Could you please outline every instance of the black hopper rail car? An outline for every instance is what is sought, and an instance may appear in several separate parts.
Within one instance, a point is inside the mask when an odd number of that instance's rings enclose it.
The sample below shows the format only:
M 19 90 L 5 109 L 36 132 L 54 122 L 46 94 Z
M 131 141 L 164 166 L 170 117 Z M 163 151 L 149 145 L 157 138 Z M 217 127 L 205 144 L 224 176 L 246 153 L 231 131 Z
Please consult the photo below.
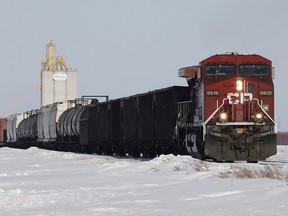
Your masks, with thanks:
M 17 127 L 17 134 L 16 138 L 6 141 L 7 145 L 25 148 L 32 146 L 36 146 L 49 149 L 66 151 L 87 152 L 101 154 L 140 157 L 155 157 L 156 155 L 173 153 L 176 154 L 187 154 L 186 147 L 182 145 L 185 134 L 179 126 L 181 115 L 179 107 L 179 103 L 189 101 L 189 87 L 175 86 L 132 96 L 103 102 L 94 102 L 89 104 L 81 102 L 59 103 L 44 107 L 30 114 L 21 115 L 22 120 L 15 118 L 8 118 L 8 125 L 12 126 L 6 130 L 14 130 L 13 126 Z M 16 122 L 20 122 L 18 128 Z

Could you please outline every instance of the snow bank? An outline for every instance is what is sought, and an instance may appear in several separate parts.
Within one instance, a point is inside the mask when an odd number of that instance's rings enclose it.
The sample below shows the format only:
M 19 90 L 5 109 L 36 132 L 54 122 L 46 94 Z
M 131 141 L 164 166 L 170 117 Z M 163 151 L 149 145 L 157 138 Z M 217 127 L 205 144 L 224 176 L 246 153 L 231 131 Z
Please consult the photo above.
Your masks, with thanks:
M 233 166 L 245 166 L 252 169 L 260 169 L 264 165 L 242 163 L 228 164 L 203 162 L 187 156 L 162 155 L 152 160 L 144 159 L 135 159 L 93 155 L 74 154 L 74 153 L 48 151 L 35 148 L 24 150 L 0 148 L 0 199 L 1 215 L 118 215 L 212 215 L 283 215 L 287 216 L 288 210 L 287 197 L 288 189 L 286 181 L 261 178 L 251 179 L 239 179 L 232 175 L 227 178 L 219 178 L 219 173 L 231 170 Z M 277 155 L 287 155 L 287 149 L 282 148 Z M 287 170 L 286 164 L 282 164 L 281 169 Z

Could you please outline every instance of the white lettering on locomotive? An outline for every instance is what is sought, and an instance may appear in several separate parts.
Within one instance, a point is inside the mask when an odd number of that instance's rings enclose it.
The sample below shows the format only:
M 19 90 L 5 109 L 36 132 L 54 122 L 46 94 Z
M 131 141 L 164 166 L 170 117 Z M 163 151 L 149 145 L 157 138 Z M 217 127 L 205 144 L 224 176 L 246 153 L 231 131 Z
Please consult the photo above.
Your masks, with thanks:
M 243 104 L 245 102 L 254 100 L 253 99 L 253 94 L 251 93 L 228 93 L 227 96 L 227 98 L 229 102 L 229 104 Z

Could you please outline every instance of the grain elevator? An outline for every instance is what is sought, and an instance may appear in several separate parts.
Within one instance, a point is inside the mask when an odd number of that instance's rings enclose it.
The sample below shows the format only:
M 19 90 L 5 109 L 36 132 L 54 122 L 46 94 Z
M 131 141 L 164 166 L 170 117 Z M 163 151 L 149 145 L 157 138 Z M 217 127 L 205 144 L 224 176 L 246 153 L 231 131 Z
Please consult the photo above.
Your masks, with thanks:
M 56 51 L 56 46 L 54 41 L 50 41 L 46 46 L 46 55 L 42 57 L 41 78 L 41 106 L 46 106 L 44 105 L 52 104 L 59 101 L 68 100 L 74 100 L 77 96 L 77 70 L 73 69 L 67 65 L 62 55 L 53 56 Z

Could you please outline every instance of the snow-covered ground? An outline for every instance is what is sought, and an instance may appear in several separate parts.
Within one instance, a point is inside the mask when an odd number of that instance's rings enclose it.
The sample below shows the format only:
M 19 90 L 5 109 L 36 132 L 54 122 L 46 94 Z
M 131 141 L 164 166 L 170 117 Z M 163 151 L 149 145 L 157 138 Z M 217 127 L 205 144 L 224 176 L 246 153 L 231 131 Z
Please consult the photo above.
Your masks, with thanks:
M 122 158 L 48 151 L 35 148 L 24 150 L 0 148 L 0 215 L 82 215 L 132 215 L 136 216 L 145 215 L 213 215 L 218 216 L 235 215 L 257 215 L 261 216 L 288 215 L 288 164 L 280 164 L 276 166 L 271 166 L 276 179 L 265 178 L 260 175 L 267 165 L 242 163 L 226 164 L 222 163 L 202 162 L 194 159 L 189 156 L 182 156 L 164 155 L 151 160 Z M 280 146 L 276 157 L 288 158 L 288 146 Z M 244 171 L 250 173 L 258 173 L 249 178 L 238 178 L 236 173 Z

